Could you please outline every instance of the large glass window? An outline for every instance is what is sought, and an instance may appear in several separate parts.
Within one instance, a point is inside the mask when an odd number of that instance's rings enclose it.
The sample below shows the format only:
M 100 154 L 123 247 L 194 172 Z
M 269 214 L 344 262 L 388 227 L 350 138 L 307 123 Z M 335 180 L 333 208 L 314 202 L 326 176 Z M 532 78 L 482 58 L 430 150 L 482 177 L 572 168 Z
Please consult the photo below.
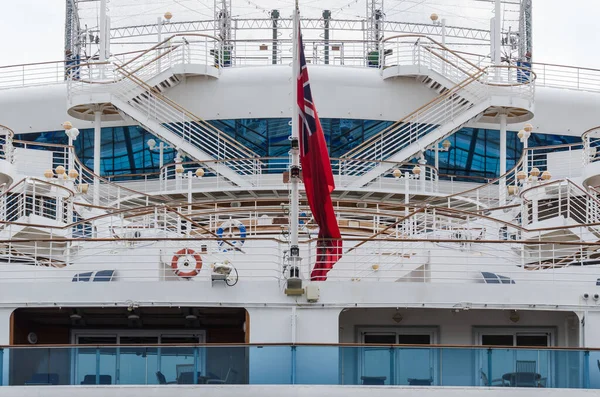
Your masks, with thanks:
M 439 163 L 440 173 L 454 176 L 477 177 L 490 179 L 499 176 L 499 130 L 466 127 L 447 138 L 452 144 L 447 152 L 439 151 Z M 101 173 L 105 176 L 112 176 L 158 172 L 160 162 L 158 149 L 151 151 L 147 143 L 149 139 L 160 140 L 140 126 L 125 126 L 102 128 Z M 291 118 L 270 118 L 268 119 L 242 119 L 214 120 L 209 122 L 241 144 L 260 156 L 280 157 L 288 154 L 290 148 Z M 341 156 L 391 125 L 390 121 L 323 118 L 321 122 L 332 159 Z M 88 168 L 93 169 L 94 136 L 93 129 L 82 129 L 79 137 L 75 142 L 76 153 Z M 580 137 L 533 133 L 529 139 L 529 147 L 574 143 L 581 142 Z M 46 143 L 68 144 L 64 131 L 51 131 L 42 133 L 18 134 L 16 139 Z M 507 136 L 507 169 L 511 169 L 521 156 L 522 146 L 515 131 L 508 131 Z M 176 154 L 173 149 L 164 149 L 164 164 L 173 162 Z M 424 153 L 428 164 L 435 164 L 434 151 L 429 150 Z

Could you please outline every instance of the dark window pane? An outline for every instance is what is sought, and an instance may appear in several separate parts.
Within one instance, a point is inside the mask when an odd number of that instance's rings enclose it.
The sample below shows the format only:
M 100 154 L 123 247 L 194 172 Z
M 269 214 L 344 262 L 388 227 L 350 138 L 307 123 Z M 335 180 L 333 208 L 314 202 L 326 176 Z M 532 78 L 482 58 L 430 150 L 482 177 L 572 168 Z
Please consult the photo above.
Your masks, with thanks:
M 398 343 L 401 344 L 413 344 L 417 345 L 421 344 L 426 345 L 431 344 L 431 336 L 429 335 L 422 335 L 414 334 L 416 335 L 405 334 L 401 334 L 399 335 L 398 336 Z
M 396 342 L 396 334 L 394 333 L 392 334 L 365 334 L 364 337 L 364 343 L 367 344 L 395 344 Z
M 514 339 L 513 335 L 482 335 L 482 345 L 501 346 L 514 346 Z
M 517 334 L 516 338 L 517 346 L 526 346 L 545 347 L 549 346 L 548 335 L 529 335 Z

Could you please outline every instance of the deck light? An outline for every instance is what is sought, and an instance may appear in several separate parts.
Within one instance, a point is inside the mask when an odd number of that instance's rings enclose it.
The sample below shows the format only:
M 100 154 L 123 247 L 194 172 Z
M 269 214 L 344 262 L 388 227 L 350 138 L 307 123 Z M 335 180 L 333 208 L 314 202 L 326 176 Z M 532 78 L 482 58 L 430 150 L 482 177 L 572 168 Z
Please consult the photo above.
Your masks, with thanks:
M 529 132 L 529 133 L 533 131 L 533 127 L 532 124 L 528 123 L 526 124 L 525 124 L 523 129 L 527 132 Z
M 540 174 L 540 170 L 536 167 L 533 167 L 530 172 L 530 176 L 537 178 Z
M 442 143 L 443 150 L 448 151 L 451 146 L 451 142 L 448 140 L 444 140 Z
M 430 15 L 430 19 L 435 23 L 439 18 L 439 16 L 435 13 L 433 13 Z
M 525 171 L 519 171 L 517 174 L 517 179 L 520 181 L 522 181 L 526 179 L 527 175 Z
M 56 173 L 59 177 L 63 175 L 64 173 L 65 175 L 65 168 L 62 166 L 57 166 L 55 170 Z
M 153 139 L 149 139 L 147 142 L 147 144 L 150 150 L 153 150 L 156 146 L 156 141 Z
M 544 171 L 541 176 L 541 179 L 546 181 L 550 179 L 551 179 L 551 173 L 548 171 Z
M 77 170 L 73 169 L 70 169 L 68 173 L 69 178 L 73 179 L 77 179 L 77 178 L 79 175 Z
M 173 14 L 171 12 L 167 11 L 166 13 L 165 11 L 164 18 L 168 21 L 170 21 L 173 16 Z
M 518 134 L 518 138 L 519 138 L 521 142 L 525 142 L 529 137 L 531 132 L 524 129 L 521 129 Z
M 49 179 L 53 178 L 54 174 L 52 169 L 47 169 L 44 173 L 44 177 L 48 179 Z
M 195 173 L 198 178 L 202 178 L 204 176 L 205 172 L 203 168 L 198 168 Z
M 421 169 L 417 164 L 413 169 L 412 171 L 414 173 L 412 174 L 419 175 L 421 174 Z
M 400 323 L 403 319 L 403 317 L 399 311 L 395 311 L 397 312 L 392 316 L 392 318 L 396 323 Z
M 399 169 L 395 168 L 392 172 L 392 175 L 397 179 L 401 177 L 402 173 Z

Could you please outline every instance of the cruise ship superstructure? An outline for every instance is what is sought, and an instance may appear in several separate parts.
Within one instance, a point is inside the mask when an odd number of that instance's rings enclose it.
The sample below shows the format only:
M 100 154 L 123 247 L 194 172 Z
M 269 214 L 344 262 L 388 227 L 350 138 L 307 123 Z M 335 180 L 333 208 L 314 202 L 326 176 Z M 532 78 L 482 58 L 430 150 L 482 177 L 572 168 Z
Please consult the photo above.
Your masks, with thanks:
M 330 11 L 354 5 L 300 5 L 303 39 L 313 96 L 328 146 L 336 187 L 331 195 L 342 238 L 342 256 L 322 280 L 310 280 L 322 242 L 301 184 L 299 204 L 290 199 L 293 172 L 291 127 L 294 116 L 292 6 L 265 8 L 260 18 L 247 18 L 228 0 L 208 6 L 174 4 L 138 4 L 141 17 L 126 18 L 126 0 L 66 0 L 66 59 L 57 62 L 0 66 L 0 395 L 104 395 L 114 388 L 124 395 L 280 395 L 284 393 L 332 395 L 465 393 L 529 395 L 559 389 L 581 395 L 600 386 L 600 157 L 600 70 L 536 62 L 532 44 L 531 1 L 463 2 L 466 11 L 474 2 L 491 21 L 486 30 L 447 22 L 441 13 L 393 20 L 380 0 L 363 1 L 361 18 L 338 18 Z M 290 243 L 296 233 L 299 253 Z

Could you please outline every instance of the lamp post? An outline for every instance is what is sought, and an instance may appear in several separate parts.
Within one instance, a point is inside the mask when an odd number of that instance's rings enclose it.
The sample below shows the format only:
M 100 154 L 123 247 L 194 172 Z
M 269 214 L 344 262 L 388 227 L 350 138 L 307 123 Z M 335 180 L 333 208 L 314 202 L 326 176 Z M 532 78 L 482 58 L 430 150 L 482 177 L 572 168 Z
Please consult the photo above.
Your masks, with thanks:
M 164 158 L 163 160 L 164 150 L 167 149 L 176 149 L 176 147 L 168 145 L 165 145 L 162 141 L 157 144 L 156 140 L 154 139 L 148 139 L 147 143 L 149 150 L 154 151 L 158 148 L 159 154 L 159 167 L 162 168 L 164 164 Z M 179 153 L 178 152 L 176 161 L 181 158 L 180 157 Z
M 440 151 L 444 152 L 448 152 L 451 146 L 451 142 L 447 139 L 442 142 L 441 143 L 441 148 L 440 146 L 437 142 L 435 143 L 433 148 L 435 152 L 435 167 L 438 171 L 439 173 L 439 153 Z
M 162 30 L 163 24 L 168 23 L 169 23 L 172 17 L 173 16 L 171 12 L 167 11 L 164 15 L 163 17 L 158 17 L 157 20 L 157 44 L 160 44 L 162 41 Z M 159 73 L 161 70 L 161 57 L 162 51 L 160 47 L 157 50 L 157 54 L 158 62 L 157 62 Z M 163 19 L 164 16 L 164 21 Z
M 70 173 L 74 168 L 74 161 L 73 157 L 74 153 L 74 149 L 73 145 L 75 141 L 80 133 L 80 131 L 72 126 L 71 122 L 67 121 L 63 123 L 63 127 L 68 138 L 68 144 L 69 148 L 68 157 L 68 168 Z

